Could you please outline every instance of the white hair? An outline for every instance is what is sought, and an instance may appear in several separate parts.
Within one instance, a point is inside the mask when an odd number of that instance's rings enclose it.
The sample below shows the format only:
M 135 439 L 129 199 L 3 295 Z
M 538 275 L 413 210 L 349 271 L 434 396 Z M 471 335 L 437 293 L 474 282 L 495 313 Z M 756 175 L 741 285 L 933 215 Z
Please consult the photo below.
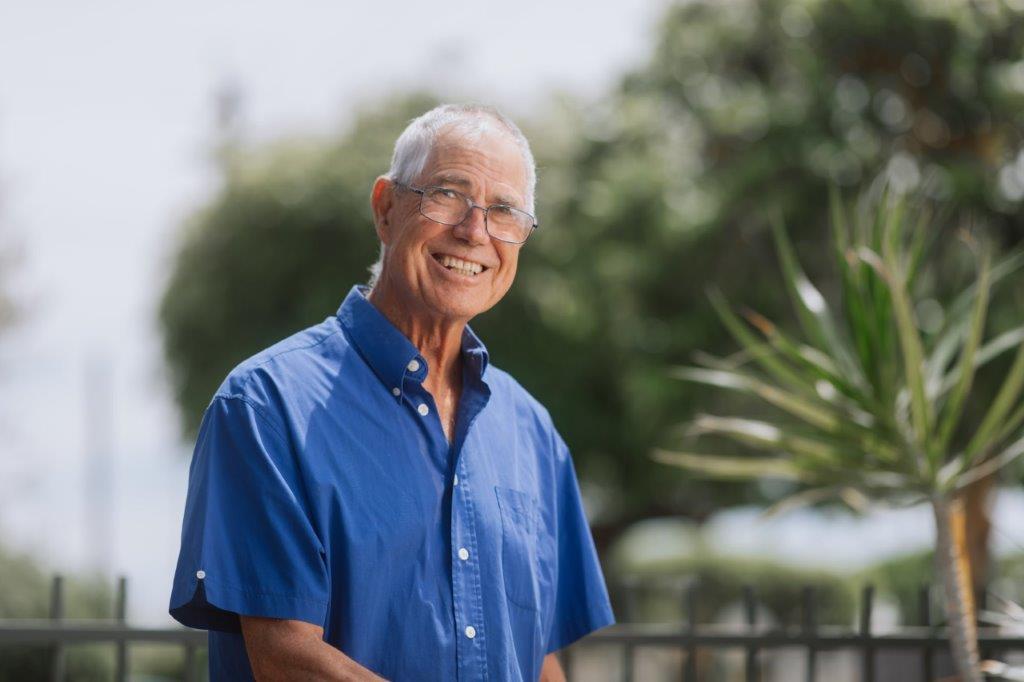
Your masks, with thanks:
M 452 132 L 466 139 L 478 140 L 486 134 L 498 133 L 508 135 L 521 151 L 526 172 L 525 202 L 529 213 L 535 213 L 536 166 L 528 141 L 517 125 L 493 106 L 473 103 L 461 104 L 442 104 L 413 119 L 396 140 L 390 167 L 385 176 L 394 182 L 407 185 L 413 183 L 423 170 L 440 134 Z M 374 288 L 382 269 L 386 248 L 382 241 L 378 259 L 369 269 L 370 273 L 369 286 Z

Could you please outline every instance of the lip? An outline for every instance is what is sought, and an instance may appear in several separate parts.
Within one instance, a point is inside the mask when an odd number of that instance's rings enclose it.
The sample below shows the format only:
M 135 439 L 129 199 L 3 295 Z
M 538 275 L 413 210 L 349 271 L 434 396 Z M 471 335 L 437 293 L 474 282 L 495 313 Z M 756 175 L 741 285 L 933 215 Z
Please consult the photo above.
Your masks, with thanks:
M 491 270 L 489 267 L 474 276 L 460 274 L 445 267 L 431 254 L 428 258 L 434 268 L 439 271 L 442 275 L 450 280 L 463 284 L 476 284 L 483 276 L 483 275 Z

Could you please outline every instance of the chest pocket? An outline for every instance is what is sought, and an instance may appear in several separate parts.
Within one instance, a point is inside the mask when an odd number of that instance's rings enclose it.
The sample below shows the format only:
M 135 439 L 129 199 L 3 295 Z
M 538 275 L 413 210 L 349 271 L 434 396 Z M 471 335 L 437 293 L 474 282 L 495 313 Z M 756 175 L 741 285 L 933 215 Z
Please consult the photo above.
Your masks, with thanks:
M 538 609 L 538 573 L 537 501 L 533 495 L 514 489 L 494 486 L 500 510 L 502 529 L 502 569 L 507 599 L 522 607 L 534 610 Z

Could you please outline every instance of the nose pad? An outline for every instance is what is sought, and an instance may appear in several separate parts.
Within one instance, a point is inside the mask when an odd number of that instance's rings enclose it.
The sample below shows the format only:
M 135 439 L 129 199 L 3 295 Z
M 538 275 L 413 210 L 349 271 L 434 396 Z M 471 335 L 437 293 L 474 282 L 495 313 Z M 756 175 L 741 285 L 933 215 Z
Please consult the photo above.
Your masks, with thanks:
M 484 208 L 477 206 L 473 206 L 462 222 L 457 225 L 453 226 L 452 230 L 456 237 L 462 238 L 476 243 L 485 244 L 489 239 L 489 235 L 486 228 Z M 480 216 L 478 219 L 475 212 L 478 208 L 481 212 Z

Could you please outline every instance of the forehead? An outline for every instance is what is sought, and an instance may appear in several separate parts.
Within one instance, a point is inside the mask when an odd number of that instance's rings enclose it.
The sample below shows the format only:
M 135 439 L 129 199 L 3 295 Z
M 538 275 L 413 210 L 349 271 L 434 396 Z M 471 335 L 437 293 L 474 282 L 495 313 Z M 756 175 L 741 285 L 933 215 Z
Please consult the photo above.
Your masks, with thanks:
M 522 203 L 526 195 L 526 176 L 525 161 L 519 147 L 508 135 L 492 132 L 469 136 L 451 132 L 441 132 L 431 150 L 420 176 L 424 183 L 448 184 L 472 190 L 482 186 L 488 193 L 487 200 L 502 203 Z

